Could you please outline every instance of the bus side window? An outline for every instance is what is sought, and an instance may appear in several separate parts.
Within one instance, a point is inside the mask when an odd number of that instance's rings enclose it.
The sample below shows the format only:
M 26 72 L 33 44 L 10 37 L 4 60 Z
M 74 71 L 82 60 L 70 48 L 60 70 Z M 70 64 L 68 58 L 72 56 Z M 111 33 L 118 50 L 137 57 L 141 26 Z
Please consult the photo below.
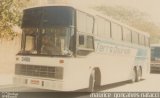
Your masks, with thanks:
M 80 56 L 85 56 L 94 51 L 94 45 L 93 40 L 93 36 L 87 35 L 79 35 L 79 42 L 77 54 Z
M 131 38 L 132 40 L 131 35 L 131 30 L 127 28 L 124 27 L 123 30 L 123 39 L 126 43 L 127 42 L 131 43 Z
M 113 22 L 111 24 L 112 38 L 114 40 L 118 41 L 122 41 L 122 29 L 121 25 L 118 24 Z
M 79 45 L 84 45 L 85 44 L 84 39 L 84 35 L 79 35 Z
M 25 50 L 30 51 L 35 49 L 36 48 L 35 45 L 35 40 L 36 40 L 34 36 L 26 36 L 26 39 L 27 43 L 25 45 Z
M 137 36 L 139 36 L 137 32 L 133 31 L 132 34 L 132 43 L 137 44 L 139 43 L 139 37 Z
M 88 35 L 79 35 L 79 46 L 80 48 L 89 49 L 93 49 L 94 48 L 93 45 L 94 47 L 93 42 L 93 37 Z
M 139 44 L 143 46 L 145 45 L 145 41 L 144 43 L 145 40 L 145 37 L 143 35 L 139 35 Z
M 145 45 L 146 47 L 150 47 L 150 41 L 148 40 L 151 40 L 147 37 L 145 37 Z
M 87 36 L 87 40 L 86 44 L 87 44 L 86 48 L 93 49 L 94 48 L 93 41 L 93 37 L 91 36 Z

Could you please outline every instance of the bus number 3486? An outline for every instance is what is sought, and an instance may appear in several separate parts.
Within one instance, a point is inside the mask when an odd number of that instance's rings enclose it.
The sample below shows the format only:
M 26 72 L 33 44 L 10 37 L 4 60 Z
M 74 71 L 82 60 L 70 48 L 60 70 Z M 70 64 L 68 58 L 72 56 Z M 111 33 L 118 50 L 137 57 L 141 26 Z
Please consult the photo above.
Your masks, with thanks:
M 28 57 L 22 57 L 22 61 L 29 62 L 30 62 L 30 58 Z

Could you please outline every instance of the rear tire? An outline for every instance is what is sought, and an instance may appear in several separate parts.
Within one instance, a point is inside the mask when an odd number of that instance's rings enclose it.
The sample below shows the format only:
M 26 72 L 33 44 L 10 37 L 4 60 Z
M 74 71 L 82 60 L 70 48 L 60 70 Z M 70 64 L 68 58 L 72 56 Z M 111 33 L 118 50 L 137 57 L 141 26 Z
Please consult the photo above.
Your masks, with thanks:
M 91 76 L 90 74 L 89 85 L 88 92 L 94 92 L 95 90 L 95 71 L 92 71 Z
M 142 69 L 143 68 L 139 67 L 137 72 L 138 76 L 138 80 L 139 82 L 142 78 Z
M 132 72 L 132 76 L 131 81 L 132 83 L 137 82 L 138 82 L 138 77 L 137 68 L 135 66 Z

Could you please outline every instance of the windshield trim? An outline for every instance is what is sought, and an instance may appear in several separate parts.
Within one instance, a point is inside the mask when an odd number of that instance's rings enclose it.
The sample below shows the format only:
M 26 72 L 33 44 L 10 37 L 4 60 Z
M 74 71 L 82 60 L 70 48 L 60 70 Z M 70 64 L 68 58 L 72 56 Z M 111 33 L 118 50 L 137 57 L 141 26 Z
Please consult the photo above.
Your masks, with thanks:
M 67 32 L 64 32 L 68 34 L 64 35 L 64 38 L 67 37 L 65 40 L 69 40 L 67 41 L 65 41 L 64 45 L 68 45 L 67 46 L 67 47 L 65 46 L 65 48 L 63 48 L 60 54 L 45 54 L 41 53 L 41 48 L 40 50 L 41 45 L 41 43 L 40 45 L 42 38 L 41 40 L 43 30 L 45 29 L 31 28 L 31 29 L 37 29 L 35 33 L 34 31 L 34 34 L 27 33 L 25 30 L 26 29 L 30 29 L 30 28 L 25 28 L 23 31 L 21 50 L 18 54 L 25 55 L 36 55 L 41 56 L 39 55 L 46 56 L 70 56 L 74 53 L 72 52 L 74 51 L 70 50 L 69 46 L 70 48 L 71 33 L 72 31 L 70 30 L 74 28 L 70 26 L 68 27 L 64 27 L 66 31 Z M 31 49 L 31 51 L 25 51 L 25 49 L 26 45 L 25 47 L 26 41 L 26 36 L 32 36 L 33 34 L 36 38 L 38 35 L 38 39 L 36 43 L 38 45 L 36 46 L 37 48 L 33 50 L 34 51 L 33 54 Z M 41 33 L 39 33 L 40 31 Z M 66 54 L 65 52 L 66 50 Z
M 17 55 L 24 56 L 34 56 L 47 57 L 72 57 L 72 55 L 53 55 L 41 54 L 32 54 L 22 53 L 20 52 L 15 55 L 19 56 Z

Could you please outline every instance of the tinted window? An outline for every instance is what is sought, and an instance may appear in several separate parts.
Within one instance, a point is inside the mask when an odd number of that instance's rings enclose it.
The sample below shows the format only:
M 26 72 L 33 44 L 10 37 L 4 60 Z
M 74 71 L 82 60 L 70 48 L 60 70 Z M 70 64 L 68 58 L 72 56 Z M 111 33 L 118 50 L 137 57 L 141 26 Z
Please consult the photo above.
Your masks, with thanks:
M 86 32 L 91 34 L 92 32 L 93 34 L 93 17 L 87 16 L 86 21 L 87 22 L 86 25 Z
M 98 36 L 102 37 L 106 37 L 104 36 L 105 34 L 105 23 L 104 19 L 98 18 L 97 21 L 97 30 Z
M 110 22 L 102 18 L 97 18 L 97 22 L 96 20 L 97 24 L 97 32 L 98 36 L 105 38 L 109 38 L 110 36 Z
M 77 14 L 77 27 L 78 31 L 85 32 L 86 32 L 86 15 L 83 13 L 78 11 Z
M 79 32 L 87 33 L 92 34 L 93 30 L 93 17 L 85 13 L 78 11 L 77 12 L 77 28 Z
M 73 25 L 73 19 L 74 21 L 73 15 L 74 17 L 74 12 L 71 8 L 67 7 L 63 7 L 59 6 L 60 7 L 53 6 L 55 7 L 40 7 L 28 9 L 24 10 L 23 18 L 22 23 L 22 27 L 42 27 L 40 26 L 47 27 L 52 27 L 54 25 L 63 25 L 67 26 L 69 25 Z
M 139 44 L 141 45 L 145 45 L 145 39 L 143 38 L 146 38 L 142 35 L 139 35 Z
M 145 37 L 145 46 L 150 46 L 150 42 L 148 37 Z
M 130 30 L 127 28 L 123 28 L 123 40 L 127 42 L 131 42 L 131 30 Z
M 160 47 L 152 47 L 151 50 L 151 57 L 154 58 L 160 58 Z
M 122 30 L 121 26 L 115 23 L 112 23 L 111 27 L 112 29 L 111 28 L 112 33 L 112 37 L 114 40 L 118 40 L 118 41 L 122 40 Z
M 111 36 L 110 33 L 111 33 L 110 26 L 110 22 L 109 21 L 105 21 L 105 37 L 109 38 Z
M 132 36 L 132 43 L 138 44 L 139 42 L 138 33 L 133 31 Z
M 79 47 L 85 49 L 93 49 L 94 48 L 93 41 L 93 36 L 83 35 L 79 35 Z

